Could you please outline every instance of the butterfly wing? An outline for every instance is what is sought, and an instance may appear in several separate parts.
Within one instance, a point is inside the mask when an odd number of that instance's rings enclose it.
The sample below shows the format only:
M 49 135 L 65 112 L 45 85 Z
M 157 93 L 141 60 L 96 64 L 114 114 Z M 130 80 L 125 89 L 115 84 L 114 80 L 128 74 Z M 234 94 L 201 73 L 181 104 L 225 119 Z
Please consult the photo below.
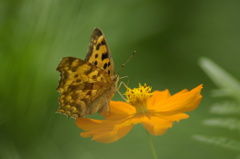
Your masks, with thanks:
M 59 99 L 60 107 L 58 112 L 65 114 L 69 117 L 81 117 L 99 112 L 100 113 L 108 110 L 109 102 L 115 93 L 116 89 L 116 84 L 118 80 L 118 76 L 114 77 L 114 64 L 104 36 L 100 29 L 96 28 L 91 36 L 91 40 L 88 53 L 84 61 L 77 58 L 69 57 L 63 58 L 59 65 L 57 69 L 60 73 L 60 78 L 59 85 L 57 89 L 61 95 Z
M 92 114 L 96 113 L 98 111 L 106 111 L 108 108 L 109 101 L 112 97 L 115 91 L 115 83 L 109 78 L 109 74 L 92 64 L 86 61 L 77 58 L 71 57 L 64 57 L 61 61 L 57 69 L 60 73 L 60 79 L 59 84 L 57 89 L 61 95 L 59 99 L 60 106 L 58 112 L 65 114 L 69 117 L 81 117 Z
M 88 52 L 86 56 L 85 60 L 93 64 L 102 69 L 109 74 L 111 78 L 114 78 L 114 63 L 111 55 L 105 38 L 102 32 L 99 28 L 95 28 L 95 29 L 91 37 L 91 40 Z

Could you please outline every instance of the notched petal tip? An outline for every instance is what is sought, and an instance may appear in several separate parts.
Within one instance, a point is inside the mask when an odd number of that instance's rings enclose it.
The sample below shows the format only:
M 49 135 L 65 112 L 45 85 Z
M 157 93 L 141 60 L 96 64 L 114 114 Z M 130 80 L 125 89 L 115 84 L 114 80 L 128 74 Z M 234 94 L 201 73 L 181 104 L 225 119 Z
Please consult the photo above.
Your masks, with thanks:
M 176 111 L 181 112 L 186 112 L 191 111 L 197 108 L 200 103 L 200 102 L 202 98 L 201 91 L 202 87 L 203 89 L 202 84 L 198 86 L 189 91 L 185 89 L 164 100 L 158 103 L 159 111 L 164 112 L 172 112 Z

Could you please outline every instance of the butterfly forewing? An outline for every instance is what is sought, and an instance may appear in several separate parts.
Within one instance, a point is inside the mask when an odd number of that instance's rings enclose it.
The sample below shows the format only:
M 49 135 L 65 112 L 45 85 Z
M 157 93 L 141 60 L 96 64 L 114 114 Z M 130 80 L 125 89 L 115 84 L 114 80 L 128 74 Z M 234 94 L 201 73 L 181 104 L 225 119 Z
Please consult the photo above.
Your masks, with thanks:
M 96 28 L 93 33 L 91 39 L 89 49 L 86 57 L 85 60 L 93 64 L 102 69 L 106 72 L 113 78 L 114 74 L 114 63 L 109 50 L 106 40 L 103 34 L 100 29 Z

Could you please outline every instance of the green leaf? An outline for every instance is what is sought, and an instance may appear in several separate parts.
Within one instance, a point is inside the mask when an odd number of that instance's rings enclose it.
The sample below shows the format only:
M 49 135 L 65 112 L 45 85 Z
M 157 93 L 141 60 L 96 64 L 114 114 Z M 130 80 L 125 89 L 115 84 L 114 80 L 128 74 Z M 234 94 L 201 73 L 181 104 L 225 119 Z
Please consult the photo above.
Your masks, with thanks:
M 214 118 L 212 119 L 208 119 L 203 121 L 204 126 L 205 125 L 219 127 L 223 128 L 227 128 L 231 130 L 238 130 L 240 127 L 240 121 L 238 119 L 232 118 L 225 118 L 227 119 L 219 118 Z
M 224 148 L 236 151 L 239 151 L 240 153 L 240 142 L 237 140 L 232 140 L 228 138 L 224 137 L 213 137 L 201 135 L 194 135 L 193 137 L 194 139 L 199 141 L 202 142 L 215 145 L 220 146 Z
M 222 101 L 224 102 L 220 102 L 213 104 L 210 108 L 210 112 L 216 114 L 223 115 L 236 114 L 240 114 L 240 108 L 239 104 L 235 103 L 237 102 L 229 101 Z
M 217 93 L 219 93 L 222 95 L 224 94 L 228 96 L 232 96 L 240 100 L 240 85 L 239 81 L 230 74 L 215 63 L 209 59 L 205 57 L 201 57 L 203 58 L 200 58 L 199 63 L 200 66 L 203 70 L 219 88 L 220 90 L 221 91 Z

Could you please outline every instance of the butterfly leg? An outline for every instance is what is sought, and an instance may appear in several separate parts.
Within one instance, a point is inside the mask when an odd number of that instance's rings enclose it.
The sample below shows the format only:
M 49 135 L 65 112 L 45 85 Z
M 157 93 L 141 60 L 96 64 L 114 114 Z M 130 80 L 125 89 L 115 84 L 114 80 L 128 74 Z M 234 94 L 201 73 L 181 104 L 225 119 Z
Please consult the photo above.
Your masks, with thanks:
M 124 84 L 126 83 L 121 81 L 117 89 L 120 89 L 121 85 L 124 85 L 126 89 L 127 87 L 128 89 L 127 85 L 129 84 L 129 77 L 127 76 L 123 76 L 119 78 L 119 80 L 122 79 L 127 78 L 128 80 L 127 79 L 127 84 Z
M 120 89 L 123 84 L 126 89 L 129 87 L 124 83 L 126 82 L 121 81 L 118 86 L 117 89 L 118 91 Z
M 119 90 L 123 84 L 126 89 L 128 88 L 126 84 L 122 81 L 121 81 L 118 86 L 116 90 L 121 97 L 122 97 L 122 99 L 126 101 L 126 99 L 121 93 Z
M 120 79 L 129 78 L 127 77 L 129 76 L 124 76 L 122 77 L 118 78 Z

